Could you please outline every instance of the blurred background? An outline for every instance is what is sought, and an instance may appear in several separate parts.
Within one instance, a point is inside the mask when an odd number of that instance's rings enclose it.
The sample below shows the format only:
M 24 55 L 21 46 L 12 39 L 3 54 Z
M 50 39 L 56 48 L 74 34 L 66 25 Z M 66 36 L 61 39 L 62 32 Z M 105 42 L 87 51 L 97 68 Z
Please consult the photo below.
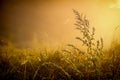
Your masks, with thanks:
M 72 9 L 74 9 L 87 16 L 87 17 L 90 22 L 91 27 L 95 27 L 96 29 L 96 36 L 95 34 L 96 39 L 98 39 L 102 36 L 104 40 L 104 44 L 106 48 L 110 46 L 112 41 L 113 40 L 119 38 L 120 34 L 120 30 L 118 26 L 120 25 L 120 0 L 1 0 L 0 5 L 0 39 L 3 39 L 10 40 L 18 47 L 33 47 L 45 45 L 59 45 L 63 44 L 72 43 L 78 44 L 78 43 L 75 39 L 75 37 L 80 35 L 79 31 L 76 30 L 74 24 L 76 20 L 73 12 Z

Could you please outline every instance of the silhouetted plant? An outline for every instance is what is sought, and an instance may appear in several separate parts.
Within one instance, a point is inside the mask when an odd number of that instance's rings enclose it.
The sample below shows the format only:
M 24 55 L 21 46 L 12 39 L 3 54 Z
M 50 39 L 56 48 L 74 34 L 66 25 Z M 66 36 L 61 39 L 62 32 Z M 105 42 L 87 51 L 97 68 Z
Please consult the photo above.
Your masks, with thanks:
M 75 25 L 77 26 L 76 29 L 80 31 L 82 35 L 82 37 L 77 37 L 75 38 L 83 43 L 82 47 L 83 46 L 86 46 L 87 50 L 87 52 L 86 53 L 91 55 L 92 56 L 96 54 L 99 55 L 101 55 L 103 50 L 103 38 L 102 38 L 99 40 L 95 40 L 95 36 L 94 38 L 95 33 L 95 29 L 96 28 L 92 27 L 92 31 L 90 30 L 91 28 L 90 27 L 89 20 L 85 17 L 87 16 L 80 15 L 80 13 L 78 11 L 74 10 L 72 11 L 75 13 L 77 21 L 76 21 Z M 82 52 L 84 51 L 78 50 Z M 95 54 L 92 54 L 93 53 Z
M 100 40 L 95 40 L 95 36 L 94 38 L 95 33 L 95 29 L 93 26 L 91 29 L 89 22 L 90 21 L 86 18 L 87 17 L 83 15 L 78 12 L 79 11 L 73 10 L 73 11 L 75 15 L 77 20 L 75 24 L 76 25 L 76 29 L 79 30 L 82 36 L 81 37 L 77 36 L 75 39 L 79 40 L 85 48 L 85 49 L 83 52 L 79 47 L 78 49 L 75 45 L 71 44 L 69 44 L 67 45 L 71 47 L 79 53 L 86 56 L 88 61 L 92 61 L 93 63 L 97 74 L 100 75 L 100 63 L 98 62 L 100 58 L 101 59 L 102 59 L 103 51 L 103 38 L 100 38 Z M 69 52 L 71 51 L 64 50 L 64 51 Z

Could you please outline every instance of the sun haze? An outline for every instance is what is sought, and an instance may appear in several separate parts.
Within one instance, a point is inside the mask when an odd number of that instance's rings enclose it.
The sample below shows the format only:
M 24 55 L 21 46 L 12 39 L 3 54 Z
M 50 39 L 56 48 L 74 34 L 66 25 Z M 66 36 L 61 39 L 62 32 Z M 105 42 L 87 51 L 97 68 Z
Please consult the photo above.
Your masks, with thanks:
M 119 12 L 120 14 L 120 9 L 119 11 L 120 5 L 120 0 L 29 0 L 31 1 L 26 0 L 16 1 L 12 0 L 11 2 L 6 0 L 1 3 L 2 7 L 1 8 L 2 21 L 1 32 L 0 30 L 1 36 L 7 35 L 6 34 L 12 38 L 13 42 L 18 46 L 24 46 L 22 45 L 32 46 L 37 39 L 37 41 L 38 43 L 43 44 L 55 45 L 71 43 L 75 43 L 77 44 L 75 39 L 74 38 L 80 34 L 76 29 L 75 31 L 75 26 L 74 24 L 76 20 L 73 12 L 72 9 L 74 9 L 78 11 L 82 14 L 86 15 L 90 22 L 91 27 L 95 27 L 96 31 L 96 38 L 98 39 L 101 37 L 103 37 L 104 41 L 106 47 L 110 46 L 110 44 L 113 38 L 113 32 L 115 28 L 115 27 L 119 25 L 120 17 Z M 4 32 L 6 31 L 7 33 Z

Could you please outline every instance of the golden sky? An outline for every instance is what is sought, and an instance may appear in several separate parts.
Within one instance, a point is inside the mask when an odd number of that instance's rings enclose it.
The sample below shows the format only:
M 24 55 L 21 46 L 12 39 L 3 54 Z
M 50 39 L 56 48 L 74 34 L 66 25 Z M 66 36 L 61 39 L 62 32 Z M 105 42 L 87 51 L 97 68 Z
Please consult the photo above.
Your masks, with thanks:
M 3 27 L 7 27 L 11 33 L 13 40 L 18 43 L 29 44 L 33 39 L 33 38 L 35 34 L 39 41 L 39 42 L 52 43 L 52 44 L 56 43 L 60 44 L 63 43 L 76 42 L 76 40 L 74 38 L 77 36 L 79 36 L 79 33 L 75 28 L 74 24 L 76 20 L 75 21 L 75 16 L 73 12 L 72 13 L 72 9 L 75 9 L 81 13 L 82 13 L 85 15 L 86 15 L 90 22 L 91 27 L 93 27 L 93 25 L 96 29 L 96 38 L 103 37 L 105 45 L 105 46 L 109 46 L 111 41 L 113 38 L 113 32 L 116 26 L 120 25 L 120 0 L 20 0 L 16 1 L 16 0 L 9 1 L 5 0 L 6 1 L 3 1 L 1 10 L 2 12 L 2 23 L 3 21 L 2 25 Z

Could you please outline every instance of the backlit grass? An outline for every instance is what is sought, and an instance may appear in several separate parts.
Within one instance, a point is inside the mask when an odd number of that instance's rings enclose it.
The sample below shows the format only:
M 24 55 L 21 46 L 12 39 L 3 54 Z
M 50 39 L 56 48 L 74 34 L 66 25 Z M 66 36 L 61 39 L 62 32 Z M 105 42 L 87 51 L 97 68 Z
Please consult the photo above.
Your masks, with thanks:
M 96 40 L 94 37 L 95 32 L 95 28 L 90 28 L 89 23 L 89 22 L 86 18 L 81 16 L 75 9 L 74 12 L 78 21 L 77 22 L 77 28 L 83 36 L 81 37 L 77 37 L 75 38 L 81 42 L 79 43 L 83 43 L 83 45 L 84 46 L 80 45 L 86 49 L 82 50 L 78 47 L 77 46 L 72 44 L 73 43 L 68 44 L 68 48 L 69 50 L 64 49 L 66 48 L 59 48 L 54 50 L 50 50 L 46 48 L 39 48 L 35 49 L 31 48 L 16 48 L 12 43 L 1 41 L 0 48 L 0 80 L 119 80 L 120 78 L 120 44 L 118 43 L 110 43 L 112 44 L 111 48 L 106 50 L 104 48 L 103 50 L 104 44 L 104 39 L 100 38 L 100 40 Z

